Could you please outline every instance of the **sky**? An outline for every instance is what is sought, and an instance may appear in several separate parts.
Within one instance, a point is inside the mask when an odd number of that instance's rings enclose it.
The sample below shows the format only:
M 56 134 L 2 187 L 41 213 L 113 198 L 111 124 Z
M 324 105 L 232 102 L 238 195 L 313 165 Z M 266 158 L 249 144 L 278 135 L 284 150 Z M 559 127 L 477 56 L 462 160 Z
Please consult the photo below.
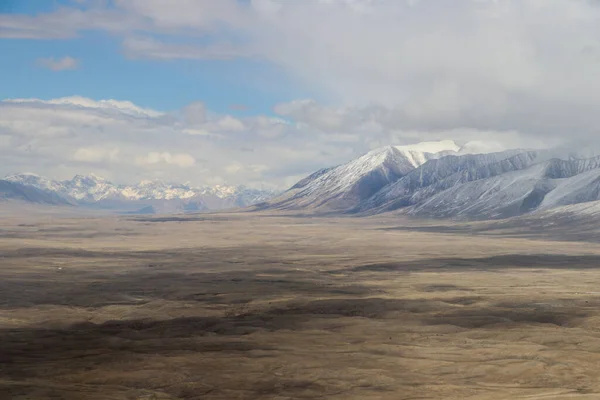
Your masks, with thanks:
M 85 0 L 0 0 L 0 176 L 28 171 L 60 180 L 91 172 L 120 184 L 155 179 L 202 185 L 226 184 L 282 190 L 319 168 L 340 164 L 377 147 L 433 140 L 482 141 L 505 147 L 599 146 L 600 137 L 600 0 Z

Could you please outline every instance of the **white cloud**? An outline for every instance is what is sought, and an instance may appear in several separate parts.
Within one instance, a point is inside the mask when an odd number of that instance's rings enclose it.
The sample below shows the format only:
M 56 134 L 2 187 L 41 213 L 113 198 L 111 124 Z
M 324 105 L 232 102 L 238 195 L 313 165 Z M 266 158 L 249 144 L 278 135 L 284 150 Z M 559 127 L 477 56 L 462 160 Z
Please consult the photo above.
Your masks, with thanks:
M 191 118 L 186 114 L 185 120 L 189 123 L 191 127 L 184 130 L 185 133 L 192 135 L 201 135 L 206 136 L 221 137 L 223 133 L 227 133 L 242 132 L 246 130 L 247 126 L 241 120 L 230 115 L 214 116 L 212 118 L 208 118 L 204 115 L 198 115 L 197 118 Z M 186 110 L 190 107 L 189 105 Z
M 204 129 L 190 128 L 186 128 L 181 131 L 184 133 L 190 135 L 196 135 L 210 137 L 214 137 L 218 138 L 223 136 L 223 135 L 212 133 Z
M 238 162 L 227 165 L 224 170 L 225 175 L 234 175 L 238 174 L 243 173 L 248 176 L 252 179 L 260 179 L 264 172 L 268 171 L 270 169 L 267 165 L 261 164 L 242 164 Z
M 238 119 L 234 117 L 227 115 L 222 118 L 218 119 L 215 124 L 215 129 L 219 131 L 228 131 L 239 132 L 245 130 L 245 125 Z
M 3 162 L 0 166 L 0 176 L 21 171 L 31 171 L 63 179 L 78 173 L 94 172 L 117 182 L 131 182 L 143 179 L 165 179 L 191 182 L 195 184 L 222 183 L 285 188 L 292 176 L 304 175 L 324 166 L 339 164 L 368 150 L 374 137 L 384 141 L 389 139 L 381 131 L 367 134 L 334 134 L 321 131 L 311 126 L 303 127 L 280 118 L 261 116 L 238 118 L 207 111 L 202 103 L 193 103 L 180 111 L 170 114 L 143 108 L 127 101 L 109 100 L 95 100 L 74 96 L 51 100 L 29 99 L 15 99 L 0 101 L 0 136 L 8 146 L 0 146 Z
M 250 121 L 250 129 L 254 130 L 257 134 L 263 138 L 268 139 L 274 139 L 281 138 L 286 132 L 290 131 L 291 125 L 288 121 L 278 118 L 262 116 L 257 116 Z
M 253 0 L 246 2 L 234 0 L 118 0 L 109 8 L 101 1 L 83 10 L 64 7 L 55 12 L 38 16 L 0 16 L 0 31 L 12 37 L 67 37 L 87 29 L 101 29 L 122 37 L 125 53 L 135 57 L 165 59 L 173 58 L 226 59 L 237 57 L 256 57 L 277 66 L 328 102 L 326 106 L 313 103 L 294 104 L 294 109 L 278 111 L 299 121 L 310 120 L 310 125 L 321 130 L 341 133 L 354 123 L 349 113 L 356 109 L 380 114 L 386 126 L 402 130 L 448 130 L 460 128 L 497 131 L 516 130 L 525 135 L 546 136 L 554 140 L 567 132 L 580 138 L 595 135 L 600 117 L 596 110 L 600 105 L 600 81 L 596 77 L 600 62 L 600 8 L 596 2 L 581 0 L 521 1 L 463 0 L 453 1 L 344 0 L 324 1 Z
M 221 24 L 229 25 L 233 20 L 235 24 L 243 24 L 246 16 L 245 7 L 237 0 L 220 0 L 216 2 L 212 0 L 173 0 L 167 3 L 162 0 L 115 0 L 115 5 L 128 15 L 140 18 L 148 21 L 154 29 L 169 31 L 180 29 L 201 29 L 205 31 L 211 31 L 219 29 Z
M 69 39 L 77 36 L 78 32 L 86 30 L 103 30 L 115 33 L 123 33 L 135 30 L 152 28 L 147 21 L 135 15 L 123 13 L 115 9 L 110 9 L 106 1 L 90 2 L 88 10 L 81 10 L 77 8 L 61 7 L 53 12 L 35 15 L 15 14 L 0 14 L 0 38 L 23 39 Z
M 338 108 L 321 106 L 313 100 L 296 100 L 291 102 L 276 104 L 273 110 L 280 115 L 292 118 L 297 121 L 301 122 L 305 122 L 315 127 L 324 131 L 338 131 L 347 127 L 346 125 L 350 123 L 355 124 L 359 122 L 355 117 L 359 117 L 357 113 L 342 107 Z
M 76 31 L 76 27 L 72 27 L 65 24 L 61 25 L 55 22 L 55 18 L 45 18 L 41 22 L 39 17 L 35 17 L 20 15 L 0 14 L 0 38 L 13 39 L 61 39 L 73 37 Z
M 70 56 L 66 56 L 58 59 L 53 57 L 47 58 L 39 58 L 36 63 L 41 66 L 49 69 L 53 71 L 73 70 L 79 68 L 80 61 Z
M 115 0 L 109 8 L 103 1 L 79 9 L 64 7 L 55 12 L 32 17 L 0 15 L 0 37 L 55 38 L 72 37 L 87 29 L 104 30 L 121 39 L 127 56 L 150 59 L 227 59 L 253 56 L 284 71 L 286 77 L 319 100 L 295 100 L 275 105 L 274 110 L 282 119 L 267 116 L 237 117 L 212 113 L 201 103 L 194 103 L 176 113 L 165 113 L 114 100 L 98 101 L 76 97 L 48 101 L 27 99 L 0 103 L 0 134 L 10 138 L 10 144 L 0 151 L 11 167 L 57 163 L 56 171 L 77 171 L 71 155 L 84 148 L 120 149 L 116 162 L 122 181 L 144 174 L 149 178 L 160 171 L 193 181 L 274 182 L 279 186 L 316 168 L 340 163 L 376 146 L 442 139 L 495 141 L 506 147 L 552 145 L 571 140 L 580 143 L 599 141 L 600 109 L 600 4 L 585 0 L 522 1 L 446 0 L 316 0 L 296 1 L 274 0 Z M 183 169 L 181 154 L 192 156 L 196 163 Z
M 144 156 L 140 156 L 136 157 L 136 163 L 139 165 L 143 165 L 162 164 L 160 163 L 175 165 L 184 168 L 192 167 L 195 163 L 195 159 L 189 154 L 183 153 L 172 154 L 168 152 L 151 152 Z
M 110 148 L 110 149 L 99 147 L 83 147 L 75 150 L 72 159 L 75 161 L 86 163 L 113 162 L 119 161 L 119 155 L 120 151 L 119 148 Z
M 48 100 L 34 99 L 8 99 L 4 100 L 5 103 L 28 104 L 36 105 L 42 107 L 46 107 L 54 105 L 61 106 L 71 106 L 67 109 L 76 110 L 91 110 L 89 109 L 114 111 L 123 114 L 134 116 L 158 117 L 165 114 L 151 109 L 141 108 L 129 101 L 120 101 L 111 99 L 98 101 L 80 96 L 72 96 Z
M 243 48 L 235 46 L 229 43 L 219 43 L 202 47 L 191 45 L 162 42 L 149 37 L 128 37 L 123 40 L 123 48 L 126 55 L 131 58 L 154 59 L 197 59 L 224 60 L 251 56 L 250 52 Z
M 206 122 L 206 108 L 204 103 L 197 101 L 186 106 L 183 110 L 184 117 L 187 124 L 192 125 L 200 125 Z
M 226 173 L 231 174 L 239 173 L 239 172 L 243 170 L 244 166 L 238 163 L 232 163 L 234 164 L 227 165 L 225 168 Z

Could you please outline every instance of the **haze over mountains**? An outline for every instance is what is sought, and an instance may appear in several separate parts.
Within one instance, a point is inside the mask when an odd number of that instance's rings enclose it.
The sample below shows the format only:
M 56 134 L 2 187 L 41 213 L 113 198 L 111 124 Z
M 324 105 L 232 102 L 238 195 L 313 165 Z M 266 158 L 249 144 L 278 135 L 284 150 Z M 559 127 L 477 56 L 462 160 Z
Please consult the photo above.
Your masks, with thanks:
M 257 207 L 261 209 L 306 210 L 322 213 L 336 213 L 356 215 L 369 215 L 393 211 L 405 214 L 425 217 L 446 218 L 460 217 L 481 219 L 510 217 L 562 206 L 600 200 L 600 157 L 581 158 L 572 156 L 556 157 L 555 152 L 544 150 L 515 149 L 493 152 L 494 148 L 480 143 L 470 143 L 461 147 L 452 141 L 422 143 L 411 146 L 389 146 L 374 150 L 361 157 L 339 166 L 318 171 L 299 182 L 283 194 Z
M 29 173 L 22 173 L 9 176 L 0 181 L 0 198 L 52 205 L 69 205 L 100 209 L 146 213 L 161 213 L 218 210 L 223 209 L 245 207 L 271 198 L 275 194 L 270 191 L 252 189 L 241 186 L 216 186 L 194 187 L 189 185 L 154 181 L 145 181 L 132 185 L 117 185 L 103 178 L 93 175 L 77 175 L 71 180 L 58 181 Z

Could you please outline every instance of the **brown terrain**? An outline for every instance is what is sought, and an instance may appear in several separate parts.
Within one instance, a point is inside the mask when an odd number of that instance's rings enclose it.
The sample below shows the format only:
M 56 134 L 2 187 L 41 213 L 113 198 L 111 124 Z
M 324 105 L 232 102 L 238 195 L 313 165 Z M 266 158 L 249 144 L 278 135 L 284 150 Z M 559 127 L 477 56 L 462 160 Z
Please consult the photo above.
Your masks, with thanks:
M 486 232 L 482 223 L 472 230 L 447 221 L 444 226 L 396 218 L 320 218 L 259 214 L 221 214 L 154 217 L 67 215 L 4 211 L 0 213 L 0 399 L 429 399 L 600 399 L 600 247 L 592 243 L 519 233 L 518 228 Z

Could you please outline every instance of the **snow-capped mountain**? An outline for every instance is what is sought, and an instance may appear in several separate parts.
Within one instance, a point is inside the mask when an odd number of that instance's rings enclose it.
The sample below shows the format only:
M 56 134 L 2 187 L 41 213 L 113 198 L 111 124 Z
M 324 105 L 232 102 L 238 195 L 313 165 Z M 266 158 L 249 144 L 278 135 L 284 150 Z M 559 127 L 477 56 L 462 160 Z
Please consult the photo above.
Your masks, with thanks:
M 471 181 L 478 181 L 513 171 L 521 170 L 534 163 L 539 156 L 538 152 L 519 150 L 510 150 L 504 152 L 485 154 L 469 154 L 461 156 L 452 155 L 431 161 L 411 171 L 395 183 L 387 186 L 366 201 L 361 203 L 356 211 L 365 211 L 376 212 L 389 211 L 417 204 L 441 192 Z
M 474 144 L 468 144 L 462 147 L 450 140 L 435 142 L 426 142 L 405 146 L 388 146 L 374 150 L 359 158 L 339 166 L 320 170 L 300 181 L 285 193 L 269 202 L 269 207 L 280 209 L 298 209 L 307 208 L 331 211 L 348 211 L 356 208 L 386 188 L 393 187 L 393 184 L 430 161 L 451 155 L 468 154 L 481 146 Z
M 55 185 L 60 186 L 59 193 L 61 194 L 81 202 L 94 202 L 119 195 L 119 189 L 110 182 L 103 178 L 92 175 L 89 176 L 77 175 L 70 181 L 55 182 Z M 10 180 L 18 179 L 18 175 L 6 178 Z M 45 180 L 47 178 L 41 178 Z
M 414 159 L 408 158 L 397 149 L 391 146 L 373 151 L 344 165 L 331 169 L 318 171 L 297 184 L 272 202 L 275 207 L 283 209 L 292 208 L 317 208 L 326 207 L 331 210 L 342 210 L 350 207 L 369 197 L 388 184 L 398 179 L 413 168 Z
M 414 215 L 434 217 L 452 217 L 461 216 L 473 218 L 503 218 L 566 205 L 592 201 L 600 199 L 600 158 L 581 160 L 546 159 L 547 153 L 539 152 L 527 152 L 506 159 L 501 165 L 512 167 L 504 173 L 458 182 L 444 190 L 435 190 L 435 186 L 417 190 L 411 197 L 412 202 L 403 212 Z
M 266 208 L 295 210 L 309 209 L 321 212 L 337 212 L 366 215 L 392 211 L 411 215 L 433 217 L 501 218 L 548 210 L 562 206 L 600 200 L 600 157 L 584 158 L 573 158 L 572 154 L 561 160 L 554 151 L 521 149 L 498 151 L 498 147 L 473 142 L 460 147 L 451 141 L 422 143 L 412 146 L 390 146 L 375 150 L 344 165 L 320 170 L 299 182 L 282 195 L 260 206 Z
M 243 186 L 225 186 L 221 185 L 200 187 L 159 181 L 143 181 L 134 185 L 116 185 L 105 179 L 92 174 L 87 176 L 77 175 L 72 180 L 56 181 L 31 173 L 23 173 L 6 177 L 5 181 L 31 188 L 60 197 L 66 202 L 92 207 L 120 209 L 141 209 L 149 207 L 153 207 L 155 211 L 163 211 L 167 212 L 184 211 L 215 210 L 238 207 L 244 207 L 270 199 L 274 194 L 273 192 L 247 188 Z

